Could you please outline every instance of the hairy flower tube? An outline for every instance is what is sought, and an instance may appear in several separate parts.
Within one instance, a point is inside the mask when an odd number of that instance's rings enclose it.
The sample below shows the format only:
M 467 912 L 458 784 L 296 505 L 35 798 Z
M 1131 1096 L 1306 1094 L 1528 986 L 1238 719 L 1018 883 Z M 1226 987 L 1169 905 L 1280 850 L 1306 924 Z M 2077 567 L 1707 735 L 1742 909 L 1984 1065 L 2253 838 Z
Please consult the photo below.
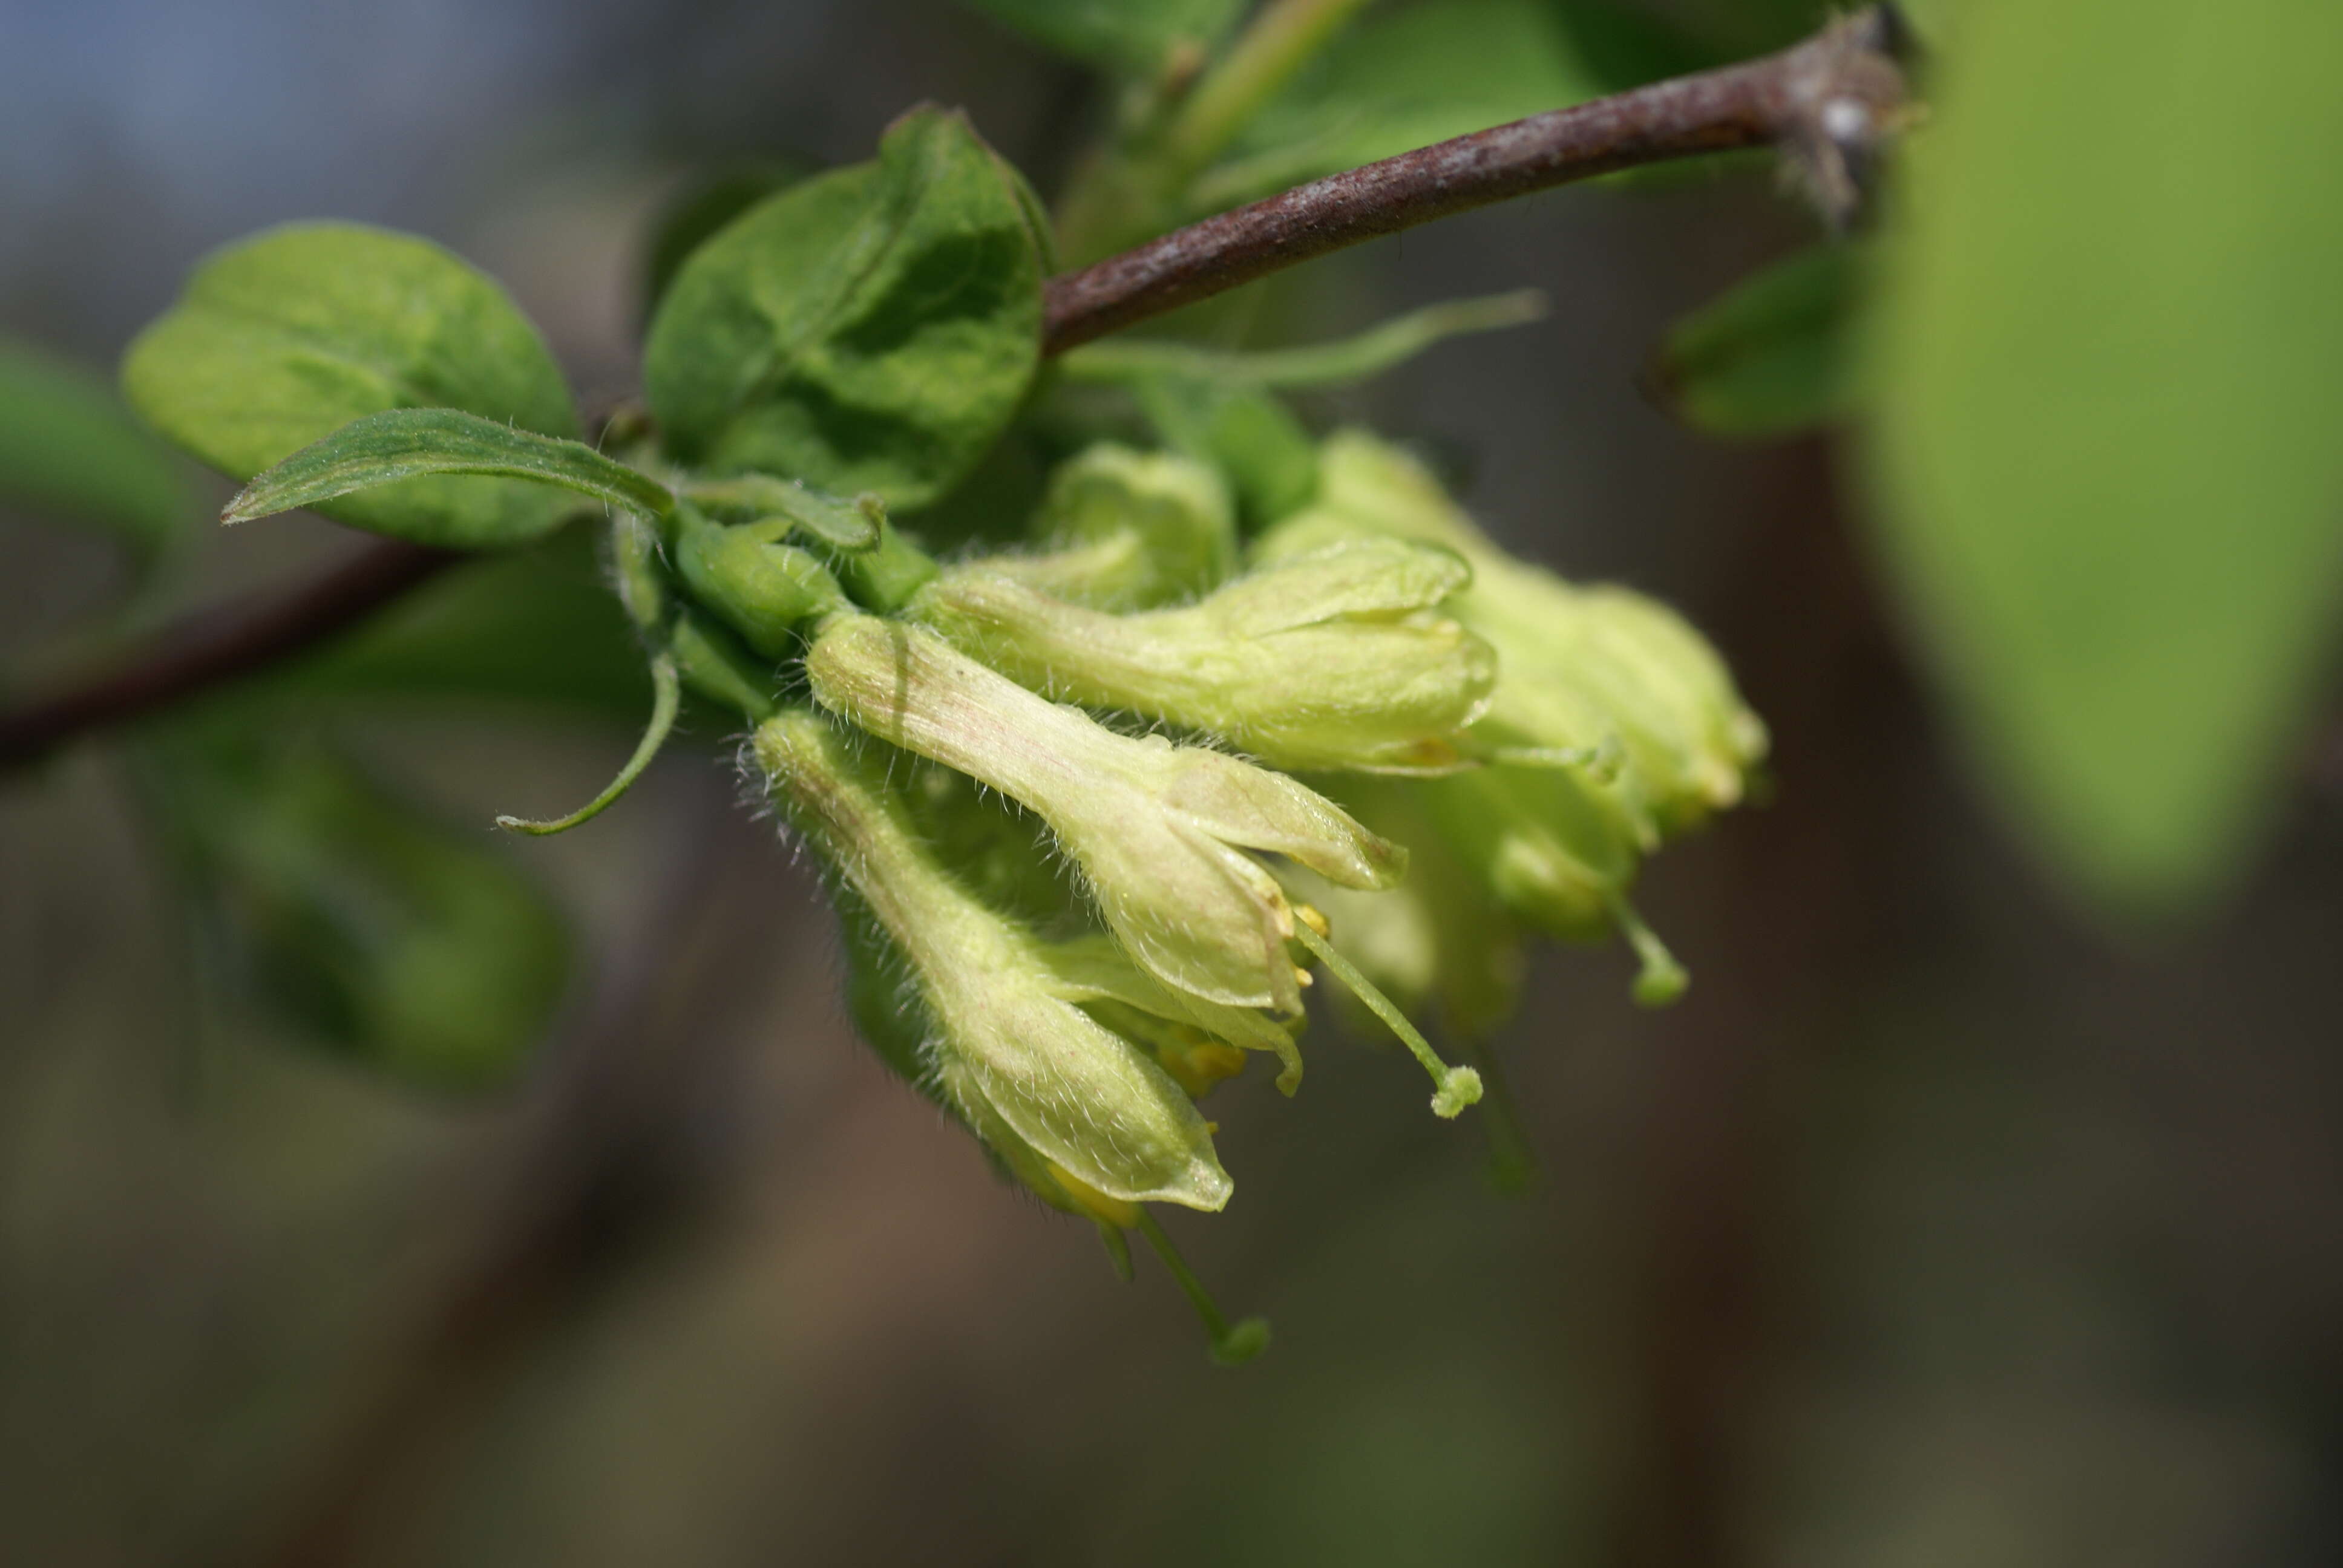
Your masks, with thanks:
M 1482 712 L 1497 680 L 1496 657 L 1487 644 L 1432 608 L 1471 580 L 1471 568 L 1453 551 L 1399 539 L 1353 539 L 1277 559 L 1182 608 L 1115 615 L 1066 602 L 1030 587 L 1015 573 L 982 560 L 949 570 L 916 596 L 907 611 L 995 669 L 1054 699 L 1128 711 L 1212 736 L 1273 768 L 1438 774 L 1462 766 L 1455 738 Z
M 859 759 L 833 724 L 807 709 L 789 709 L 757 727 L 749 753 L 788 819 L 815 846 L 899 951 L 930 1028 L 921 1064 L 943 1097 L 1014 1170 L 1053 1199 L 1086 1190 L 1123 1204 L 1160 1200 L 1210 1211 L 1224 1207 L 1233 1189 L 1189 1095 L 1146 1048 L 1102 1025 L 1080 1004 L 1106 996 L 1126 1007 L 1168 1006 L 1190 1028 L 1197 1020 L 1134 971 L 1118 976 L 1113 950 L 1081 946 L 1061 966 L 1054 949 L 970 895 L 937 860 L 890 790 L 882 770 Z M 1055 1170 L 1081 1185 L 1056 1191 L 1031 1179 L 1036 1170 Z
M 1404 874 L 1405 850 L 1369 832 L 1340 809 L 1294 779 L 1210 749 L 1115 733 L 1078 709 L 1053 703 L 980 663 L 922 626 L 846 612 L 824 622 L 805 656 L 809 685 L 820 704 L 894 744 L 963 772 L 1023 804 L 1045 822 L 1093 894 L 1107 925 L 1141 965 L 1171 988 L 1226 1006 L 1299 1010 L 1302 979 L 1286 950 L 1294 934 L 1294 915 L 1279 883 L 1249 849 L 1281 854 L 1345 887 L 1386 888 Z

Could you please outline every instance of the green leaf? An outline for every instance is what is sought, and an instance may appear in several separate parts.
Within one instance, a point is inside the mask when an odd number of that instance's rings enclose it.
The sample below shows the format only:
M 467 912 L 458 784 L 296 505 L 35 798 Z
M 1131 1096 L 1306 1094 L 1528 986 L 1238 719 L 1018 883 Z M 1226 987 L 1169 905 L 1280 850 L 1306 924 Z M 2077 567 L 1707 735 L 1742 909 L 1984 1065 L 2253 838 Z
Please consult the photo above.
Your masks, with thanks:
M 0 501 L 55 521 L 84 525 L 109 533 L 150 559 L 183 535 L 195 509 L 176 459 L 133 420 L 100 379 L 25 345 L 0 340 Z
M 565 924 L 542 894 L 477 832 L 459 832 L 420 813 L 323 745 L 251 729 L 182 729 L 151 746 L 146 773 L 183 868 L 240 976 L 317 1042 L 418 1088 L 448 1092 L 493 1089 L 512 1080 L 548 1026 L 569 969 Z
M 807 166 L 786 159 L 759 159 L 721 167 L 683 185 L 653 219 L 643 263 L 643 305 L 645 320 L 650 319 L 681 266 L 699 247 L 762 200 L 808 176 Z
M 1187 45 L 1202 51 L 1215 44 L 1246 8 L 1247 0 L 968 0 L 969 5 L 1052 49 L 1104 68 L 1139 76 L 1152 76 L 1161 70 L 1175 49 Z
M 242 522 L 427 476 L 477 475 L 525 480 L 567 489 L 657 518 L 673 507 L 674 496 L 659 482 L 577 441 L 545 437 L 448 408 L 398 408 L 357 419 L 262 473 L 227 503 L 223 520 Z M 429 518 L 419 542 L 465 548 L 492 548 L 530 542 L 559 526 L 563 513 L 510 510 L 488 516 Z
M 574 438 L 578 421 L 560 374 L 534 330 L 494 282 L 428 242 L 358 226 L 313 223 L 274 229 L 217 253 L 196 269 L 178 304 L 134 341 L 124 363 L 124 387 L 134 407 L 157 429 L 208 464 L 243 481 L 361 417 L 399 407 L 450 407 L 542 435 Z M 430 477 L 333 502 L 323 510 L 347 524 L 427 543 L 534 537 L 574 505 L 540 487 L 478 477 Z
M 1202 205 L 1219 206 L 1598 95 L 1607 85 L 1580 56 L 1572 35 L 1545 0 L 1418 0 L 1353 26 L 1251 122 L 1238 144 L 1238 157 L 1201 183 Z
M 1671 328 L 1654 358 L 1650 380 L 1660 397 L 1687 424 L 1719 436 L 1749 437 L 1783 437 L 1834 421 L 1851 411 L 1855 400 L 1847 338 L 1865 268 L 1863 254 L 1850 246 L 1821 244 L 1751 276 Z
M 2269 815 L 2343 620 L 2343 97 L 2330 78 L 2343 53 L 2343 7 L 2250 0 L 2213 7 L 2176 0 L 1976 0 L 1961 8 L 1958 57 L 1946 57 L 1932 129 L 1911 148 L 1906 218 L 1880 319 L 1877 477 L 1882 546 L 1917 613 L 1924 645 L 2013 814 L 2077 888 L 2119 912 L 2167 910 L 2233 877 Z
M 701 247 L 679 275 L 655 320 L 646 352 L 647 397 L 679 461 L 721 473 L 756 470 L 798 479 L 842 495 L 872 490 L 893 508 L 911 508 L 938 498 L 982 457 L 1019 407 L 1039 365 L 1042 260 L 1020 181 L 955 114 L 920 108 L 888 131 L 878 161 L 832 172 L 769 198 Z

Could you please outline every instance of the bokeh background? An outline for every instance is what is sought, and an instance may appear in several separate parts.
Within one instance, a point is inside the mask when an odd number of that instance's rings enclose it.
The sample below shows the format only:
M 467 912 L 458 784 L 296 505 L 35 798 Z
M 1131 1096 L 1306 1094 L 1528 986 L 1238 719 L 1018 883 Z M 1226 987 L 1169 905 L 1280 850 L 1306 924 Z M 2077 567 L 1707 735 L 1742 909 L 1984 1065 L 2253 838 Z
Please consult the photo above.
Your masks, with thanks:
M 1413 1066 L 1325 1027 L 1295 1102 L 1249 1076 L 1212 1101 L 1240 1201 L 1171 1228 L 1228 1307 L 1272 1318 L 1275 1349 L 1242 1372 L 1217 1371 L 1159 1270 L 1118 1285 L 1087 1231 L 992 1181 L 976 1148 L 866 1057 L 841 1017 L 834 930 L 809 870 L 737 801 L 723 734 L 699 733 L 589 829 L 497 849 L 553 886 L 578 943 L 555 1035 L 518 1089 L 482 1100 L 418 1093 L 317 1050 L 210 981 L 122 748 L 89 746 L 0 788 L 0 1561 L 28 1563 L 1247 1563 L 2318 1564 L 2343 1554 L 2343 743 L 2306 749 L 2274 840 L 2225 904 L 2156 938 L 2106 936 L 2014 844 L 1972 784 L 1865 541 L 1858 467 L 1834 438 L 1734 447 L 1680 428 L 1638 387 L 1666 324 L 1812 231 L 1764 170 L 1742 168 L 1647 188 L 1551 193 L 1320 262 L 1272 304 L 1313 336 L 1436 299 L 1534 285 L 1554 302 L 1542 324 L 1448 346 L 1312 416 L 1366 420 L 1436 455 L 1493 532 L 1574 577 L 1621 579 L 1677 603 L 1720 642 L 1776 737 L 1774 797 L 1656 859 L 1644 902 L 1696 979 L 1672 1011 L 1634 1010 L 1619 950 L 1544 951 L 1501 1050 L 1539 1167 L 1526 1193 L 1495 1194 L 1476 1133 L 1427 1118 Z M 646 225 L 693 171 L 736 157 L 851 160 L 911 101 L 951 102 L 1047 186 L 1100 107 L 1086 80 L 977 15 L 922 0 L 397 1 L 0 0 L 0 328 L 103 370 L 207 248 L 288 217 L 362 218 L 437 237 L 505 281 L 592 403 L 631 384 Z M 370 767 L 449 824 L 561 810 L 599 787 L 632 737 L 599 714 L 447 702 L 375 706 L 337 729 Z M 104 625 L 122 567 L 103 546 L 11 516 L 0 534 L 0 658 L 29 684 Z M 349 548 L 328 524 L 282 518 L 201 541 L 158 601 L 196 603 Z

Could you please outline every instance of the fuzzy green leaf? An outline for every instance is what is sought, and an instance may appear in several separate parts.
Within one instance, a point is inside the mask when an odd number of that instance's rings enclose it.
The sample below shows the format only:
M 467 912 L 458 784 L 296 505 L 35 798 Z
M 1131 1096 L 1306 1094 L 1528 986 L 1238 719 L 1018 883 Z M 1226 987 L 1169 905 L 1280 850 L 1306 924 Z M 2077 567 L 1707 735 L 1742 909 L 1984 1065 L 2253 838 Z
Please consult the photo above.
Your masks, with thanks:
M 143 558 L 156 555 L 182 535 L 194 512 L 188 491 L 173 457 L 134 422 L 98 378 L 24 346 L 0 341 L 0 501 L 49 519 L 94 527 L 127 543 Z
M 544 436 L 575 437 L 578 419 L 560 374 L 536 332 L 496 284 L 449 253 L 419 239 L 350 224 L 303 224 L 274 229 L 216 254 L 194 273 L 179 302 L 133 343 L 124 364 L 124 386 L 132 406 L 157 429 L 206 462 L 242 481 L 357 418 L 397 407 L 450 407 Z M 535 537 L 574 505 L 542 487 L 491 478 L 432 476 L 330 502 L 326 514 L 353 526 L 430 544 Z
M 1052 49 L 1096 65 L 1133 75 L 1151 76 L 1161 69 L 1173 51 L 1184 45 L 1202 49 L 1213 45 L 1244 10 L 1247 0 L 968 0 L 969 5 Z
M 870 490 L 898 508 L 932 501 L 981 458 L 1018 407 L 1039 365 L 1042 255 L 1020 179 L 990 151 L 958 114 L 920 108 L 889 129 L 878 160 L 824 175 L 768 199 L 701 246 L 675 279 L 654 323 L 645 356 L 647 396 L 679 460 L 722 474 L 751 470 L 787 476 L 845 496 Z
M 2343 97 L 2330 78 L 2343 53 L 2343 7 L 2251 0 L 2210 7 L 2183 0 L 1974 0 L 1964 5 L 1928 135 L 1913 143 L 1903 236 L 1882 307 L 1878 465 L 1883 547 L 1916 609 L 1924 644 L 2012 811 L 2053 863 L 2107 909 L 2166 911 L 2237 875 L 2278 792 L 2343 621 Z
M 1835 420 L 1851 410 L 1855 400 L 1847 338 L 1863 268 L 1862 254 L 1845 246 L 1825 245 L 1807 249 L 1747 279 L 1672 327 L 1654 359 L 1650 378 L 1657 394 L 1684 422 L 1715 435 L 1759 438 L 1793 434 Z
M 471 475 L 518 479 L 564 488 L 657 518 L 674 506 L 674 496 L 659 482 L 577 441 L 545 437 L 448 408 L 399 408 L 358 418 L 264 472 L 232 499 L 223 512 L 224 521 L 242 522 L 427 476 Z M 421 542 L 463 548 L 494 548 L 529 542 L 558 527 L 563 513 L 510 509 L 490 515 L 430 518 Z

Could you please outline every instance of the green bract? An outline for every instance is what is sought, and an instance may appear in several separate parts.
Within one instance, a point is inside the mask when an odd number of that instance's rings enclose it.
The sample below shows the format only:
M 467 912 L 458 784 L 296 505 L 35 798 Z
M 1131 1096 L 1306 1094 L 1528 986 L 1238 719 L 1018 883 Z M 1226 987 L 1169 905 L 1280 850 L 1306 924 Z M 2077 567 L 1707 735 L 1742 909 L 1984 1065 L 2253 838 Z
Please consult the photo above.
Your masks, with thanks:
M 153 426 L 203 460 L 238 479 L 247 479 L 361 417 L 403 407 L 448 407 L 538 435 L 574 438 L 578 421 L 563 378 L 535 331 L 495 283 L 436 245 L 355 225 L 308 224 L 274 229 L 217 253 L 193 275 L 178 304 L 131 345 L 122 375 L 128 400 Z M 331 501 L 320 509 L 350 525 L 422 542 L 459 547 L 527 539 L 544 533 L 576 503 L 544 486 L 483 477 L 425 477 Z
M 646 395 L 676 457 L 719 473 L 761 469 L 847 494 L 870 489 L 895 507 L 912 508 L 935 499 L 983 456 L 1021 401 L 1039 362 L 1042 252 L 1021 178 L 990 152 L 958 114 L 920 108 L 889 129 L 879 159 L 810 179 L 759 204 L 700 248 L 678 274 L 655 318 L 646 349 Z
M 1210 750 L 1115 734 L 1078 711 L 1049 702 L 961 654 L 925 628 L 844 614 L 825 625 L 807 655 L 807 672 L 817 701 L 889 741 L 960 770 L 1023 803 L 1047 823 L 1095 895 L 1103 918 L 1134 958 L 1165 984 L 1224 1006 L 1299 1009 L 1300 983 L 1285 949 L 1294 920 L 1282 890 L 1248 849 L 1282 854 L 1347 887 L 1393 885 L 1404 870 L 1404 851 L 1370 834 L 1332 804 L 1292 779 Z

